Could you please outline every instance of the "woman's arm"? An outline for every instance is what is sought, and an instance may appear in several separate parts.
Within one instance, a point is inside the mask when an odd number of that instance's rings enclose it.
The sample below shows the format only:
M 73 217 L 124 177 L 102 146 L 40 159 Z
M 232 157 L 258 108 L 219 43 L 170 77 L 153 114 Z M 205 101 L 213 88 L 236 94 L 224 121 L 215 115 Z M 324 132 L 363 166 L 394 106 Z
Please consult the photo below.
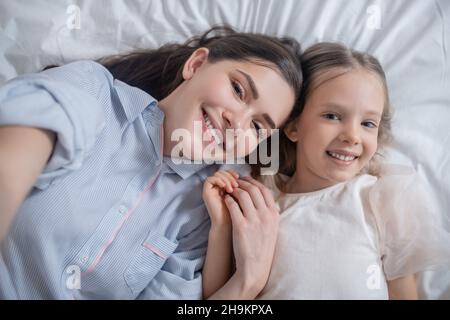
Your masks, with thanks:
M 55 134 L 49 131 L 39 129 L 30 127 L 14 126 L 0 127 L 0 241 L 3 239 L 7 232 L 9 225 L 14 217 L 15 213 L 25 198 L 34 183 L 46 164 L 52 152 L 55 141 Z
M 415 276 L 413 274 L 403 277 L 394 280 L 388 281 L 388 285 L 389 299 L 394 300 L 418 300 L 418 295 Z
M 260 183 L 252 178 L 246 177 L 238 181 L 239 187 L 233 191 L 232 196 L 225 196 L 225 202 L 230 213 L 232 224 L 233 250 L 235 258 L 236 270 L 233 275 L 226 284 L 212 295 L 210 299 L 255 299 L 264 287 L 268 279 L 274 254 L 277 237 L 279 220 L 279 213 L 277 209 L 271 192 Z
M 218 171 L 213 176 L 206 179 L 203 190 L 203 198 L 211 219 L 211 228 L 209 234 L 207 252 L 202 272 L 202 280 L 203 298 L 207 299 L 227 282 L 232 273 L 232 228 L 230 215 L 224 201 L 224 194 L 233 192 L 233 189 L 238 186 L 236 181 L 238 174 L 232 171 Z

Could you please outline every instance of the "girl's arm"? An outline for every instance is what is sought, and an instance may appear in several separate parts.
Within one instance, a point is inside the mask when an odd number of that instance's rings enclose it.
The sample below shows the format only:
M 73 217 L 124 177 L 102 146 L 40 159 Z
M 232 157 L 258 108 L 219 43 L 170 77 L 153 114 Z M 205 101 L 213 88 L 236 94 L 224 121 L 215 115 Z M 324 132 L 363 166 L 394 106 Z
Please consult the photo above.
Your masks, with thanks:
M 207 253 L 202 273 L 203 298 L 207 299 L 227 282 L 230 278 L 232 274 L 232 241 L 231 228 L 226 227 L 222 228 L 213 226 L 210 231 L 209 235 Z
M 231 276 L 232 272 L 232 229 L 230 216 L 224 200 L 225 193 L 231 193 L 238 185 L 236 181 L 238 177 L 237 173 L 230 171 L 217 171 L 215 175 L 206 179 L 203 190 L 203 198 L 211 219 L 211 227 L 209 235 L 207 252 L 202 274 L 203 298 L 207 299 L 227 282 Z
M 13 219 L 16 212 L 49 159 L 55 142 L 55 134 L 49 131 L 39 129 L 30 127 L 12 126 L 0 127 L 0 243 L 6 234 L 10 223 Z
M 415 276 L 413 274 L 403 277 L 394 280 L 388 281 L 388 285 L 389 299 L 394 300 L 418 300 L 418 295 Z

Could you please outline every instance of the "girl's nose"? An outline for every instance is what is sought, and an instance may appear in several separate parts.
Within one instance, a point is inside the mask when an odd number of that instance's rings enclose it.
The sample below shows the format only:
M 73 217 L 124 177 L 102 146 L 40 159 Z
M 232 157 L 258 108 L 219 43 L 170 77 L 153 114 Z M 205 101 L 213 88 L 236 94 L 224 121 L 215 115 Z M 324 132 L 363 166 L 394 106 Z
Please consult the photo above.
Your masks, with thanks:
M 361 143 L 361 141 L 357 128 L 356 129 L 354 125 L 349 125 L 343 130 L 339 136 L 339 140 L 346 143 L 350 145 L 355 145 Z

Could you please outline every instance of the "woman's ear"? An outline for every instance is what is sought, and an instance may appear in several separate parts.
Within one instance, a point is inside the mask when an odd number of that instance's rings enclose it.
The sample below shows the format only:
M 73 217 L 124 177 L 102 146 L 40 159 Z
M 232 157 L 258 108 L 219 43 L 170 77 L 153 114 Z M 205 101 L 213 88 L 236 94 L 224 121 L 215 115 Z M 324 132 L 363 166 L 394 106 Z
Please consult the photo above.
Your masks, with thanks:
M 209 53 L 209 49 L 205 48 L 201 47 L 203 48 L 196 49 L 191 55 L 185 63 L 183 67 L 182 75 L 184 80 L 188 80 L 192 78 L 197 69 L 207 61 Z
M 299 139 L 298 121 L 295 120 L 290 122 L 285 126 L 284 131 L 285 135 L 294 143 L 298 141 Z

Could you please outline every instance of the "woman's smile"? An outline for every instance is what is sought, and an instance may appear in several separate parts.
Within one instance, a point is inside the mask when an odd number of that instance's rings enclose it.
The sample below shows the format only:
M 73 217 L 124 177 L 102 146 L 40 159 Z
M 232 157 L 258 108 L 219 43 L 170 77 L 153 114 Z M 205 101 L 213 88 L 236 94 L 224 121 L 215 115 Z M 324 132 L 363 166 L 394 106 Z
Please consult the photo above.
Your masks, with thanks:
M 215 142 L 217 145 L 221 145 L 224 141 L 223 136 L 224 136 L 220 129 L 218 129 L 219 127 L 211 119 L 206 112 L 202 109 L 202 115 L 201 120 L 202 118 L 203 139 L 205 142 L 205 138 L 209 145 Z

